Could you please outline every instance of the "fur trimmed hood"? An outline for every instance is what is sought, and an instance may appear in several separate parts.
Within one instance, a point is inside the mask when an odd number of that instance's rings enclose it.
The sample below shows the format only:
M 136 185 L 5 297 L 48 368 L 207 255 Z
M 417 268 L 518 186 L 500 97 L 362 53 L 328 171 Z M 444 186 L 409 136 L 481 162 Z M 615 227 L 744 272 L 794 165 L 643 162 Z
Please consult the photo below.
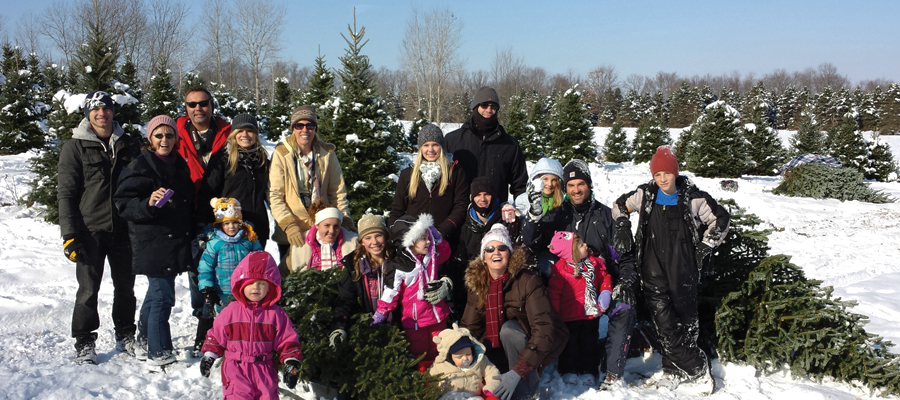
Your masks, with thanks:
M 397 220 L 391 225 L 390 230 L 391 237 L 396 246 L 401 249 L 410 247 L 414 245 L 417 239 L 430 230 L 434 223 L 433 217 L 429 214 L 422 214 L 417 217 L 405 215 Z
M 465 276 L 464 281 L 466 288 L 477 294 L 479 301 L 478 308 L 484 307 L 488 290 L 490 286 L 490 276 L 487 268 L 483 260 L 483 254 L 480 254 L 469 263 L 465 272 Z M 510 258 L 507 270 L 513 279 L 524 271 L 528 269 L 529 252 L 525 247 L 515 246 Z

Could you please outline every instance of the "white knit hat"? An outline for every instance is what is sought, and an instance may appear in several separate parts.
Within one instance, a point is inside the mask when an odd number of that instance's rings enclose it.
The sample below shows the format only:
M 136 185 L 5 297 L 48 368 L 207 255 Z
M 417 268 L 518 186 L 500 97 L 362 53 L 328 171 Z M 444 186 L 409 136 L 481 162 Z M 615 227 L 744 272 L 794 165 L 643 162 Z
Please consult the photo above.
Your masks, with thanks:
M 340 210 L 334 207 L 329 207 L 318 211 L 315 215 L 315 225 L 317 225 L 323 221 L 330 218 L 335 218 L 339 220 L 339 224 L 343 219 L 343 215 Z
M 536 179 L 545 174 L 552 174 L 561 180 L 563 177 L 563 168 L 559 161 L 549 158 L 541 158 L 536 164 L 529 175 L 529 179 L 532 180 Z
M 512 243 L 507 228 L 503 225 L 499 223 L 495 223 L 490 229 L 484 236 L 481 242 L 481 253 L 483 254 L 485 248 L 489 242 L 493 241 L 497 241 L 501 242 L 511 249 L 509 250 L 512 251 Z

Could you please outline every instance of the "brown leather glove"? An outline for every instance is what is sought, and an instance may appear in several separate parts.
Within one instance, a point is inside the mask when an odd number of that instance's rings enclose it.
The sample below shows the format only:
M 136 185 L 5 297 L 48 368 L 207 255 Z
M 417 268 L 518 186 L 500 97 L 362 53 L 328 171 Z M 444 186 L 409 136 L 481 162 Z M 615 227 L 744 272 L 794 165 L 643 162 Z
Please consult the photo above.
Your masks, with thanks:
M 283 229 L 286 235 L 291 246 L 299 247 L 304 245 L 305 242 L 302 231 L 297 223 L 292 223 Z

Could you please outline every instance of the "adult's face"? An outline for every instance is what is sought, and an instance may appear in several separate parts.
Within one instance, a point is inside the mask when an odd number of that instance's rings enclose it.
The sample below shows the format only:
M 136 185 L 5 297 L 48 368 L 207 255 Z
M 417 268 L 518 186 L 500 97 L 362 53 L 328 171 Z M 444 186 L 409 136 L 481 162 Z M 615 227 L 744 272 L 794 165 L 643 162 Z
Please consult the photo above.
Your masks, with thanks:
M 341 221 L 336 218 L 329 218 L 322 221 L 316 225 L 319 238 L 320 242 L 330 244 L 334 243 L 337 239 L 340 231 L 340 225 Z
M 441 151 L 441 145 L 434 141 L 430 141 L 422 144 L 420 150 L 424 159 L 427 161 L 432 162 L 436 161 L 440 157 Z
M 499 108 L 497 104 L 489 102 L 479 104 L 476 108 L 476 110 L 483 118 L 490 118 L 498 112 Z
M 258 140 L 258 136 L 256 132 L 251 128 L 241 128 L 232 133 L 235 135 L 236 142 L 242 149 L 247 150 L 252 149 L 256 145 Z
M 473 201 L 477 207 L 484 208 L 488 208 L 492 200 L 492 196 L 486 192 L 479 192 L 473 197 Z
M 189 117 L 194 126 L 200 128 L 200 127 L 205 128 L 209 126 L 212 116 L 213 106 L 212 101 L 206 93 L 202 91 L 195 91 L 187 94 L 185 100 L 185 106 Z
M 172 128 L 166 125 L 157 127 L 151 134 L 150 139 L 151 149 L 161 156 L 167 156 L 171 154 L 174 149 L 178 139 L 176 134 Z
M 305 149 L 310 147 L 312 144 L 316 134 L 317 127 L 316 123 L 311 120 L 305 119 L 300 119 L 292 127 L 292 134 L 300 147 Z
M 112 110 L 105 106 L 100 106 L 93 109 L 89 112 L 89 121 L 95 132 L 105 132 L 112 128 L 113 114 Z
M 485 264 L 493 276 L 499 276 L 505 273 L 509 266 L 509 262 L 511 253 L 511 249 L 501 250 L 501 247 L 506 247 L 505 243 L 498 241 L 489 241 L 485 247 L 485 251 L 482 255 L 482 259 Z
M 559 185 L 559 179 L 556 175 L 550 174 L 545 174 L 540 178 L 544 186 L 542 192 L 548 195 L 553 194 L 557 189 Z
M 590 188 L 584 179 L 570 179 L 566 184 L 566 192 L 572 205 L 579 205 L 586 201 L 590 196 Z

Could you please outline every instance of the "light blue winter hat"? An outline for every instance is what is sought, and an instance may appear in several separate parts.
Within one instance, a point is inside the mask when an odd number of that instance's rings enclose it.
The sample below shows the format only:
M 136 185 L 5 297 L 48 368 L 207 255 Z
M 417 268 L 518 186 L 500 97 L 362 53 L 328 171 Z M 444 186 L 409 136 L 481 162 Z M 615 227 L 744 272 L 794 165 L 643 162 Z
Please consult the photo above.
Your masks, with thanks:
M 564 173 L 563 168 L 559 161 L 549 158 L 541 158 L 534 167 L 531 172 L 529 177 L 532 180 L 536 179 L 545 174 L 552 174 L 562 179 Z

